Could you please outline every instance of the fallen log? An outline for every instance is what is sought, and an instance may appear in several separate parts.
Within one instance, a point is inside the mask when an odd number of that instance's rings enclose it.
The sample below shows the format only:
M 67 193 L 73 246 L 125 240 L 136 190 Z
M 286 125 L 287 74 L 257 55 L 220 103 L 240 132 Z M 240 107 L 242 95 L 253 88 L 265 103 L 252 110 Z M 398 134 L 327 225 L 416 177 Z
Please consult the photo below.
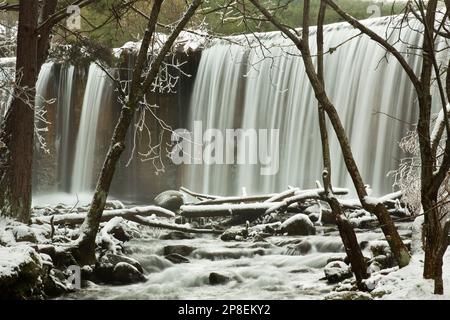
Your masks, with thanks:
M 200 200 L 207 199 L 218 199 L 223 197 L 213 195 L 209 195 L 195 192 L 188 189 L 184 187 L 181 187 L 180 190 L 181 191 L 187 194 Z
M 219 234 L 223 233 L 223 230 L 207 229 L 202 229 L 192 228 L 180 225 L 153 220 L 137 215 L 133 216 L 129 216 L 125 218 L 125 219 L 144 225 L 152 227 L 179 231 L 188 233 L 209 234 Z
M 210 217 L 220 217 L 238 215 L 246 215 L 253 216 L 256 218 L 262 214 L 268 209 L 274 205 L 274 203 L 266 203 L 263 202 L 259 203 L 253 203 L 231 204 L 224 204 L 202 205 L 185 205 L 181 207 L 181 215 L 187 218 Z
M 315 192 L 323 195 L 323 188 L 309 189 L 302 190 L 297 188 L 293 188 L 280 193 L 258 195 L 244 196 L 232 196 L 216 198 L 202 201 L 195 204 L 196 205 L 205 205 L 228 204 L 245 203 L 268 202 L 266 203 L 273 202 L 271 203 L 278 202 L 290 196 L 294 195 L 298 195 L 310 192 Z M 345 195 L 349 193 L 348 189 L 344 188 L 336 188 L 335 195 Z
M 125 219 L 128 217 L 137 216 L 135 215 L 148 216 L 155 215 L 159 217 L 174 218 L 175 214 L 171 211 L 157 206 L 145 206 L 141 207 L 136 207 L 125 209 L 104 210 L 101 219 L 102 222 L 108 221 L 115 217 L 121 217 Z M 32 218 L 32 223 L 40 224 L 45 223 L 50 224 L 53 216 L 53 225 L 59 225 L 64 224 L 75 225 L 83 223 L 86 216 L 85 212 L 80 214 L 74 213 L 70 214 L 65 214 L 41 217 Z

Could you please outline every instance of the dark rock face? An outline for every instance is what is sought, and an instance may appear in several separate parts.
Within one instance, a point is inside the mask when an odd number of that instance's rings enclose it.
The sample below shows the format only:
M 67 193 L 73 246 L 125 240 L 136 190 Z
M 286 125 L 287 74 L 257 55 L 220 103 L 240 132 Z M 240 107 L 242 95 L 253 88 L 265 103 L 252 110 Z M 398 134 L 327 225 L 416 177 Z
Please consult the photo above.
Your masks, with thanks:
M 188 263 L 190 262 L 189 259 L 188 259 L 183 256 L 176 253 L 172 253 L 170 254 L 165 256 L 165 258 L 175 264 L 184 263 Z
M 162 240 L 177 240 L 192 239 L 194 238 L 191 234 L 179 231 L 171 231 L 171 232 L 161 235 L 160 238 Z
M 209 283 L 212 285 L 218 285 L 225 284 L 231 281 L 232 279 L 230 276 L 215 272 L 211 272 L 209 276 Z
M 156 205 L 172 211 L 176 211 L 180 209 L 180 208 L 184 203 L 184 198 L 182 193 L 178 191 L 174 190 L 169 190 L 163 192 L 156 196 L 154 200 Z
M 306 214 L 296 214 L 282 223 L 280 230 L 282 233 L 286 233 L 289 235 L 315 235 L 316 231 L 314 225 Z
M 182 256 L 189 256 L 195 249 L 194 247 L 185 245 L 170 245 L 163 248 L 163 255 L 166 256 L 174 253 L 178 254 Z
M 120 263 L 116 264 L 113 270 L 113 274 L 114 282 L 118 284 L 128 284 L 141 282 L 145 282 L 146 280 L 145 276 L 136 268 L 132 265 L 125 262 L 118 262 Z

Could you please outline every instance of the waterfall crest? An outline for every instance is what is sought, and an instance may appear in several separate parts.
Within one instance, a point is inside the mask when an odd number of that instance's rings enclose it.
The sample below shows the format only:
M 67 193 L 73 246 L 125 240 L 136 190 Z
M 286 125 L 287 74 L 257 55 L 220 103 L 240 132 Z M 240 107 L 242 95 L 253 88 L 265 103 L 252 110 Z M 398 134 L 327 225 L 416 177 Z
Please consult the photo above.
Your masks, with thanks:
M 322 160 L 317 112 L 317 102 L 297 50 L 290 41 L 276 32 L 263 35 L 261 40 L 265 48 L 257 47 L 251 48 L 219 40 L 203 52 L 190 106 L 189 128 L 194 120 L 201 120 L 204 128 L 216 128 L 222 131 L 236 126 L 246 129 L 279 129 L 280 139 L 280 170 L 276 175 L 268 176 L 260 175 L 260 165 L 187 165 L 184 184 L 194 190 L 216 194 L 236 194 L 244 186 L 249 193 L 284 191 L 288 186 L 311 187 L 321 178 Z M 386 176 L 389 171 L 395 169 L 402 155 L 397 143 L 412 127 L 416 117 L 414 89 L 402 68 L 393 57 L 386 56 L 386 52 L 376 43 L 365 36 L 356 37 L 359 32 L 342 23 L 327 25 L 324 30 L 324 48 L 327 53 L 324 57 L 325 84 L 331 100 L 337 108 L 352 146 L 355 158 L 365 181 L 372 186 L 376 194 L 390 192 L 392 183 Z M 404 52 L 409 63 L 415 70 L 419 70 L 420 59 L 410 47 L 422 43 L 422 34 L 407 28 L 400 31 L 390 26 L 391 17 L 364 21 L 376 32 L 381 35 L 391 33 L 391 39 L 402 39 L 395 44 L 400 52 Z M 353 186 L 347 173 L 338 142 L 329 125 L 333 181 L 335 186 Z M 311 28 L 310 45 L 313 57 L 316 51 L 315 29 Z

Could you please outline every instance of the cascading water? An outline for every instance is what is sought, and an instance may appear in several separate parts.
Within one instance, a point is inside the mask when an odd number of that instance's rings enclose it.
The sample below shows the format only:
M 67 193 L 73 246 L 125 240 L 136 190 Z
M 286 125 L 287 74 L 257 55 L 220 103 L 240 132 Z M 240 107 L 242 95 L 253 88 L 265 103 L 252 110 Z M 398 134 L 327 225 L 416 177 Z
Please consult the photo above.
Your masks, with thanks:
M 107 102 L 112 92 L 112 86 L 107 75 L 100 67 L 94 63 L 90 65 L 86 87 L 83 102 L 80 123 L 76 145 L 76 149 L 73 169 L 72 174 L 71 193 L 79 193 L 91 191 L 93 187 L 94 173 L 94 165 L 96 157 L 97 129 L 102 106 Z
M 191 126 L 194 120 L 201 120 L 204 128 L 216 128 L 222 131 L 238 126 L 244 129 L 279 129 L 280 155 L 279 172 L 274 175 L 260 176 L 260 165 L 187 165 L 184 184 L 195 190 L 212 193 L 235 194 L 244 186 L 251 193 L 281 191 L 292 185 L 309 188 L 321 177 L 322 159 L 317 116 L 317 103 L 297 50 L 289 40 L 277 33 L 262 34 L 261 40 L 267 49 L 259 47 L 247 49 L 235 44 L 219 41 L 203 52 L 192 96 L 189 122 Z M 415 119 L 414 90 L 402 68 L 392 57 L 386 57 L 386 51 L 364 35 L 348 41 L 359 33 L 340 22 L 325 27 L 325 52 L 330 51 L 324 58 L 325 84 L 330 97 L 337 108 L 352 146 L 355 158 L 366 182 L 373 186 L 375 193 L 390 192 L 392 187 L 385 174 L 396 167 L 401 155 L 397 143 L 411 126 Z M 422 34 L 407 28 L 401 31 L 388 27 L 391 17 L 365 21 L 380 35 L 390 31 L 392 39 L 402 38 L 395 44 L 401 52 L 409 53 L 405 58 L 414 69 L 418 71 L 420 60 L 409 47 L 422 43 Z M 330 129 L 331 137 L 332 172 L 334 185 L 351 187 L 351 182 L 346 171 L 338 142 Z M 316 50 L 315 29 L 311 28 L 310 46 L 314 56 Z
M 73 114 L 72 101 L 74 74 L 75 69 L 73 65 L 62 64 L 59 76 L 57 112 L 58 113 L 57 120 L 57 133 L 56 148 L 59 159 L 58 160 L 58 189 L 62 191 L 70 191 L 70 166 L 71 162 L 70 155 L 72 154 L 71 150 L 70 139 L 72 114 Z

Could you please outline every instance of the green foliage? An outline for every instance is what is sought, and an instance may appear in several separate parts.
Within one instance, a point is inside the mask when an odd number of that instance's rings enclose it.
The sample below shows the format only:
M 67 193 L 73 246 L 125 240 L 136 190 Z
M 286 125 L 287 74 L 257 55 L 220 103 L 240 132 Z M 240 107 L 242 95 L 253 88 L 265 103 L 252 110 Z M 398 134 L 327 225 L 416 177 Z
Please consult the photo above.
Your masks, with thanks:
M 85 36 L 108 47 L 117 47 L 122 45 L 126 42 L 139 40 L 142 36 L 146 26 L 146 19 L 142 14 L 149 15 L 152 0 L 137 0 L 134 6 L 138 12 L 129 8 L 125 10 L 119 6 L 123 1 L 119 0 L 98 0 L 93 4 L 82 9 L 82 25 Z M 198 25 L 200 21 L 205 21 L 208 30 L 213 33 L 227 35 L 245 33 L 251 31 L 272 31 L 276 29 L 270 23 L 251 20 L 243 22 L 240 18 L 232 19 L 238 16 L 238 12 L 228 12 L 224 22 L 222 10 L 213 11 L 230 0 L 210 0 L 203 6 L 204 12 L 211 12 L 205 15 L 198 13 L 193 23 Z M 372 16 L 374 6 L 379 7 L 381 15 L 389 15 L 401 12 L 404 7 L 404 3 L 385 3 L 368 0 L 337 0 L 338 4 L 347 12 L 358 19 L 365 19 Z M 277 10 L 276 15 L 283 23 L 291 27 L 300 27 L 302 22 L 303 0 L 280 0 L 283 7 Z M 159 22 L 163 24 L 169 24 L 179 20 L 186 7 L 186 0 L 166 0 L 162 7 Z M 314 25 L 316 20 L 320 2 L 319 0 L 311 0 L 310 24 Z M 332 10 L 328 9 L 326 14 L 325 23 L 331 23 L 341 21 L 340 17 Z M 252 10 L 251 4 L 247 2 L 246 10 Z M 164 32 L 164 27 L 158 30 Z

